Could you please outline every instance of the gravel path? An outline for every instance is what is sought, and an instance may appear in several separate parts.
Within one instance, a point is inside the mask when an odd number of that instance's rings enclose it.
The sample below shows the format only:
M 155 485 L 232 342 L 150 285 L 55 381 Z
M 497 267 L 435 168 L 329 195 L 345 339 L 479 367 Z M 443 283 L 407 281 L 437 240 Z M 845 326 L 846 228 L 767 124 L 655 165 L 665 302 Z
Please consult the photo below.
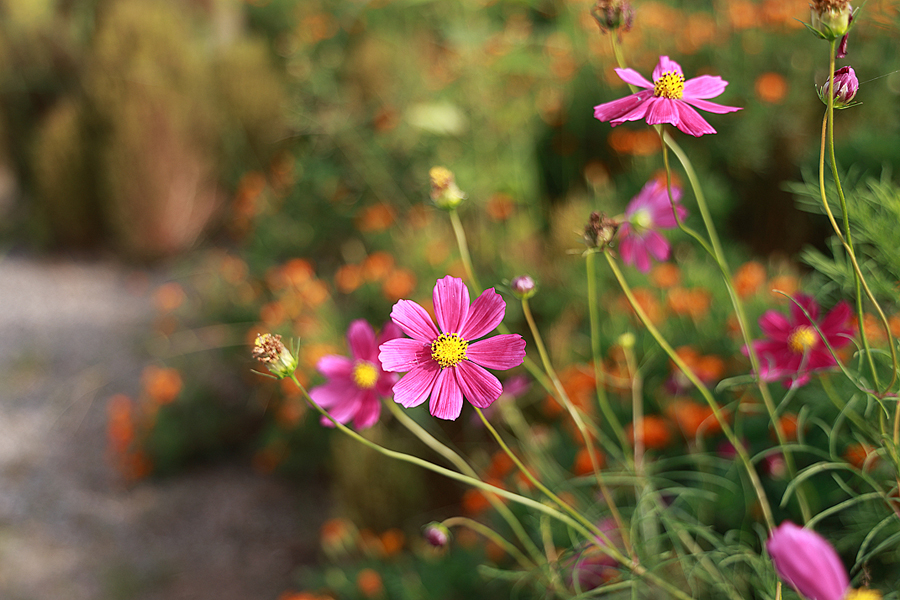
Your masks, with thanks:
M 326 511 L 318 486 L 303 489 L 257 474 L 245 465 L 211 465 L 169 479 L 126 486 L 106 462 L 105 403 L 115 392 L 136 393 L 144 358 L 138 347 L 151 313 L 149 275 L 104 263 L 78 263 L 8 258 L 0 260 L 0 598 L 7 600 L 183 600 L 267 600 L 290 588 L 292 568 L 315 555 L 315 535 Z

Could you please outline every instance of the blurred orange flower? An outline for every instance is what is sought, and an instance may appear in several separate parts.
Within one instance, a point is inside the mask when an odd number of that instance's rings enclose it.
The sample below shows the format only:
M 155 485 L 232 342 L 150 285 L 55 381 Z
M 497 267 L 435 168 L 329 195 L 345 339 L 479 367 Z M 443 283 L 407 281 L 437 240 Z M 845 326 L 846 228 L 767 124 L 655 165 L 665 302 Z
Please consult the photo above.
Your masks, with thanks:
M 742 298 L 746 298 L 755 294 L 760 290 L 766 281 L 767 274 L 765 268 L 761 263 L 754 261 L 750 261 L 740 266 L 736 271 L 734 277 L 734 283 L 737 294 Z
M 704 435 L 715 435 L 721 431 L 721 424 L 714 418 L 712 409 L 707 405 L 702 405 L 688 398 L 676 398 L 665 407 L 666 414 L 678 425 L 685 437 L 689 440 L 696 438 L 698 432 Z
M 515 207 L 515 203 L 513 199 L 509 194 L 501 193 L 495 193 L 490 196 L 487 202 L 486 211 L 489 217 L 495 221 L 505 221 L 514 213 Z
M 362 263 L 362 273 L 364 278 L 368 281 L 377 281 L 382 280 L 393 270 L 395 262 L 393 257 L 390 253 L 382 251 L 372 252 Z
M 156 291 L 153 298 L 156 308 L 163 313 L 174 311 L 181 306 L 186 298 L 184 291 L 181 285 L 175 282 L 167 282 L 159 287 Z
M 392 302 L 409 296 L 415 289 L 417 282 L 415 274 L 411 271 L 407 269 L 395 269 L 386 278 L 382 286 L 382 291 L 385 297 Z
M 875 451 L 873 447 L 867 444 L 859 443 L 851 443 L 846 448 L 843 456 L 846 461 L 859 469 L 863 469 L 866 465 L 868 459 L 868 469 L 873 468 L 878 461 L 878 457 L 876 456 L 869 460 L 870 455 Z
M 382 596 L 384 591 L 384 587 L 382 579 L 378 572 L 371 568 L 367 568 L 360 571 L 357 576 L 357 588 L 364 597 L 369 598 L 374 598 Z
M 681 272 L 678 266 L 672 263 L 659 263 L 654 266 L 650 274 L 650 280 L 656 286 L 662 289 L 667 289 L 678 285 L 681 277 Z
M 383 231 L 389 228 L 395 222 L 395 212 L 393 208 L 385 203 L 378 203 L 366 207 L 362 209 L 357 217 L 356 222 L 357 228 L 362 232 L 374 232 Z
M 142 382 L 143 390 L 149 400 L 158 405 L 164 405 L 173 402 L 178 396 L 182 388 L 182 380 L 178 371 L 170 368 L 161 368 L 153 365 L 149 365 L 143 370 L 142 377 Z
M 362 270 L 359 265 L 351 264 L 340 266 L 335 275 L 335 285 L 338 290 L 344 294 L 348 294 L 353 292 L 361 286 L 363 281 Z
M 402 550 L 405 544 L 405 536 L 402 531 L 396 528 L 392 528 L 382 533 L 380 537 L 383 549 L 383 553 L 385 557 L 392 557 L 398 555 Z
M 655 415 L 646 415 L 643 419 L 643 425 L 639 435 L 647 449 L 662 449 L 669 445 L 671 441 L 671 429 L 668 422 L 662 417 Z M 632 444 L 636 441 L 634 424 L 631 423 L 626 426 L 626 433 L 627 437 Z
M 760 100 L 764 102 L 775 104 L 781 103 L 784 99 L 788 90 L 788 84 L 786 80 L 782 75 L 772 72 L 760 74 L 755 81 L 755 91 Z
M 593 473 L 593 466 L 591 460 L 591 455 L 586 447 L 582 447 L 578 452 L 575 457 L 572 469 L 575 475 L 581 476 Z M 596 461 L 598 469 L 603 469 L 606 465 L 606 457 L 604 453 L 595 449 L 594 454 L 594 460 Z
M 676 287 L 669 290 L 667 294 L 667 304 L 674 314 L 681 316 L 688 316 L 697 321 L 708 313 L 712 299 L 710 292 L 702 288 L 697 288 L 687 289 L 680 287 Z

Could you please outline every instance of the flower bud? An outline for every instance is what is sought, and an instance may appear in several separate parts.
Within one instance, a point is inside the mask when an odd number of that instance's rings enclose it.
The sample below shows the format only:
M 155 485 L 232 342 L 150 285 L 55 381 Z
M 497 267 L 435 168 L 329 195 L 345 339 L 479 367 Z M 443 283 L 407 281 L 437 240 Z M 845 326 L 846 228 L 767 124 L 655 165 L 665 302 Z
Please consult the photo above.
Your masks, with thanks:
M 859 82 L 853 68 L 849 66 L 844 66 L 834 72 L 834 108 L 840 109 L 847 108 L 855 104 L 853 102 L 859 87 Z M 830 82 L 827 80 L 823 86 L 819 89 L 819 97 L 827 106 L 828 100 L 828 93 Z
M 811 5 L 811 25 L 808 27 L 822 38 L 832 41 L 847 34 L 850 28 L 852 21 L 853 10 L 848 0 L 814 0 Z
M 453 173 L 448 169 L 444 167 L 433 167 L 429 172 L 431 187 L 431 199 L 437 207 L 447 210 L 455 209 L 467 196 L 457 187 Z
M 266 334 L 258 334 L 252 351 L 253 357 L 264 363 L 272 375 L 279 379 L 290 377 L 294 372 L 298 364 L 298 358 L 281 342 L 281 335 Z
M 595 211 L 590 215 L 588 224 L 585 227 L 583 238 L 588 247 L 602 249 L 607 247 L 613 240 L 619 227 L 619 223 L 603 214 Z
M 635 10 L 627 0 L 598 0 L 591 9 L 591 13 L 603 33 L 608 31 L 621 29 L 624 33 L 630 30 L 634 21 Z
M 849 589 L 848 575 L 844 566 L 835 550 L 823 537 L 811 530 L 800 527 L 786 520 L 771 533 L 766 545 L 778 575 L 804 597 L 820 600 L 842 600 Z
M 536 283 L 528 274 L 514 278 L 510 283 L 510 288 L 515 296 L 520 299 L 527 299 L 532 297 L 536 292 Z
M 450 533 L 447 527 L 440 523 L 432 522 L 425 526 L 424 531 L 424 536 L 427 542 L 432 546 L 436 548 L 444 548 L 449 544 L 450 538 Z

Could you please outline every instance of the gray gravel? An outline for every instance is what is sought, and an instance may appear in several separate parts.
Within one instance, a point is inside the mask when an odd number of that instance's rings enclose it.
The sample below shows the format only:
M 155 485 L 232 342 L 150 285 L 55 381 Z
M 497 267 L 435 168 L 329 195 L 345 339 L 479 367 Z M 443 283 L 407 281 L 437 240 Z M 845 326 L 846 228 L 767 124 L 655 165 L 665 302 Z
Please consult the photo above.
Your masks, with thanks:
M 165 480 L 126 485 L 106 460 L 105 401 L 116 392 L 136 395 L 145 358 L 139 347 L 152 316 L 150 297 L 156 275 L 125 269 L 112 264 L 7 258 L 0 260 L 0 598 L 7 600 L 42 600 L 52 598 L 71 600 L 217 600 L 274 599 L 291 585 L 291 569 L 315 554 L 315 537 L 327 509 L 318 487 L 301 488 L 258 474 L 244 464 L 225 464 L 205 467 Z

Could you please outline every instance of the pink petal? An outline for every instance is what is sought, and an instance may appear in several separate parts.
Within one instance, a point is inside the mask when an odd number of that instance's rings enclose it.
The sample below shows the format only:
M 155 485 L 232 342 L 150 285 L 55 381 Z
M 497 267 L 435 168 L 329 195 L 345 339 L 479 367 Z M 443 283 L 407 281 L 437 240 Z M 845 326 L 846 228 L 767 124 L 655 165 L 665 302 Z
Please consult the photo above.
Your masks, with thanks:
M 362 319 L 352 321 L 347 332 L 348 345 L 354 358 L 373 361 L 377 353 L 377 349 L 374 330 L 368 322 Z
M 317 364 L 317 370 L 323 375 L 328 378 L 342 378 L 349 379 L 352 373 L 354 365 L 354 361 L 347 357 L 338 355 L 326 355 L 319 360 Z
M 624 122 L 644 119 L 650 106 L 649 103 L 654 99 L 651 91 L 646 91 L 644 92 L 640 92 L 636 95 L 643 95 L 643 98 L 640 104 L 635 106 L 633 109 L 609 121 L 612 126 L 616 126 Z
M 352 396 L 358 392 L 358 389 L 351 379 L 332 379 L 324 384 L 311 389 L 309 393 L 311 399 L 322 408 L 330 408 L 345 402 L 347 398 Z
M 415 302 L 407 300 L 399 300 L 394 306 L 391 313 L 391 319 L 408 335 L 412 338 L 417 340 L 430 342 L 438 337 L 440 333 L 435 326 L 430 316 L 425 309 Z
M 665 73 L 669 73 L 674 72 L 683 75 L 682 69 L 678 63 L 672 60 L 667 56 L 660 56 L 659 62 L 652 72 L 653 81 L 656 82 Z
M 398 325 L 391 321 L 388 321 L 382 328 L 377 339 L 377 343 L 379 346 L 386 341 L 404 336 L 403 332 Z
M 446 276 L 436 282 L 433 292 L 433 302 L 438 325 L 441 331 L 447 333 L 459 333 L 466 320 L 470 302 L 468 289 L 461 279 L 450 276 Z
M 676 105 L 680 118 L 678 123 L 675 123 L 676 127 L 683 132 L 696 137 L 699 137 L 705 134 L 713 134 L 717 131 L 707 122 L 690 106 L 684 102 L 680 101 L 676 103 Z
M 673 212 L 672 205 L 666 196 L 664 206 L 654 207 L 651 210 L 651 217 L 655 226 L 661 229 L 672 229 L 677 227 L 678 225 Z M 687 209 L 683 206 L 677 203 L 681 195 L 680 189 L 673 186 L 673 198 L 676 203 L 675 209 L 678 213 L 679 219 L 683 222 L 687 215 Z
M 646 116 L 646 120 L 648 124 L 660 124 L 664 123 L 678 125 L 680 120 L 677 105 L 678 101 L 662 97 L 658 97 L 648 101 L 649 105 Z
M 455 368 L 441 369 L 434 384 L 429 405 L 429 412 L 435 417 L 448 420 L 454 420 L 458 418 L 461 412 L 463 404 L 463 393 L 454 374 Z
M 374 393 L 371 390 L 363 396 L 359 407 L 354 418 L 354 427 L 358 430 L 369 428 L 377 422 L 379 418 L 381 410 L 381 404 Z
M 785 343 L 793 328 L 786 316 L 774 310 L 768 310 L 759 318 L 759 325 L 762 331 L 767 337 L 779 340 Z
M 621 241 L 620 246 L 620 252 L 624 263 L 636 266 L 643 273 L 649 272 L 650 268 L 650 264 L 649 257 L 643 243 L 643 239 L 636 235 L 632 235 Z
M 456 364 L 456 379 L 463 394 L 468 401 L 479 408 L 487 408 L 502 394 L 502 386 L 497 378 L 483 368 L 469 361 L 464 361 Z
M 382 372 L 380 375 L 378 380 L 374 389 L 376 394 L 381 397 L 390 397 L 393 393 L 392 389 L 394 384 L 399 380 L 399 376 L 395 373 L 388 373 Z
M 708 101 L 698 99 L 683 97 L 682 101 L 695 107 L 705 111 L 717 114 L 723 114 L 743 110 L 739 107 L 733 107 L 710 102 Z
M 472 304 L 466 321 L 459 332 L 462 338 L 468 341 L 480 338 L 496 328 L 504 319 L 506 304 L 504 300 L 492 287 L 482 293 Z
M 594 117 L 602 122 L 613 121 L 628 113 L 645 102 L 648 98 L 652 97 L 652 92 L 648 91 L 643 91 L 609 102 L 598 105 L 594 107 Z
M 728 83 L 718 76 L 703 75 L 686 80 L 684 84 L 683 99 L 706 99 L 713 98 L 720 95 L 724 90 Z
M 852 314 L 852 310 L 849 304 L 845 301 L 841 301 L 830 311 L 820 325 L 820 329 L 832 345 L 838 347 L 842 346 L 850 341 L 847 336 L 852 335 L 852 329 L 848 326 Z
M 792 320 L 795 325 L 812 325 L 812 322 L 818 321 L 819 313 L 819 307 L 815 300 L 810 296 L 806 294 L 800 294 L 795 297 L 791 305 L 791 316 Z M 804 309 L 809 314 L 808 318 L 804 312 Z
M 836 551 L 824 538 L 811 530 L 798 527 L 789 521 L 785 521 L 773 531 L 766 545 L 778 575 L 805 597 L 820 600 L 842 600 L 850 586 L 846 570 Z
M 437 363 L 433 362 L 423 365 L 411 371 L 401 378 L 393 387 L 394 401 L 407 408 L 417 406 L 426 400 L 431 392 L 441 369 Z
M 336 404 L 328 411 L 336 422 L 344 424 L 350 421 L 357 413 L 361 405 L 363 397 L 366 392 L 357 388 L 354 394 L 346 397 L 340 402 Z
M 430 344 L 407 338 L 397 338 L 381 344 L 378 358 L 384 371 L 393 372 L 405 372 L 410 371 L 421 365 L 433 362 Z
M 670 246 L 668 242 L 659 232 L 651 230 L 646 232 L 643 237 L 644 246 L 651 255 L 659 261 L 663 261 L 668 259 L 670 250 Z
M 654 88 L 654 84 L 648 80 L 636 71 L 630 68 L 616 68 L 615 71 L 620 78 L 625 82 L 629 84 L 651 90 Z
M 466 352 L 467 358 L 471 361 L 485 367 L 493 369 L 509 369 L 520 365 L 524 362 L 526 342 L 519 334 L 505 334 L 495 336 L 469 345 Z

